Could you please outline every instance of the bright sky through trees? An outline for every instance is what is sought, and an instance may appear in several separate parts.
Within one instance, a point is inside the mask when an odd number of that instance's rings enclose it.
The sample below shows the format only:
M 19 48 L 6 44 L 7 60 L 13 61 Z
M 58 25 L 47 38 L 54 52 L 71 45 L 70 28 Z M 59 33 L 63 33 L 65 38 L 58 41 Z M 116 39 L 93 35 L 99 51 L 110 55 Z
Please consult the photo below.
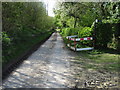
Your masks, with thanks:
M 48 12 L 48 15 L 54 17 L 54 14 L 53 9 L 55 6 L 56 0 L 44 0 L 42 1 L 46 4 Z

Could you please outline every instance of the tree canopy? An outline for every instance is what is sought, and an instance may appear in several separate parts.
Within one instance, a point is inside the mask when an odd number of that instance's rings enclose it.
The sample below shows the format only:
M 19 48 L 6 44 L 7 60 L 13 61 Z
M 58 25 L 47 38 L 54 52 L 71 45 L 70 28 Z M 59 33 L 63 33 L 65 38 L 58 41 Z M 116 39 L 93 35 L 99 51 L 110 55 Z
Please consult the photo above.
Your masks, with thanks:
M 71 32 L 71 30 L 75 31 L 74 32 L 74 34 L 83 32 L 82 30 L 88 31 L 90 30 L 85 30 L 85 26 L 86 28 L 88 27 L 92 28 L 92 29 L 91 33 L 95 33 L 94 29 L 96 30 L 97 34 L 96 36 L 98 41 L 98 46 L 108 47 L 107 46 L 107 44 L 110 42 L 112 42 L 112 38 L 117 38 L 115 39 L 116 41 L 114 42 L 120 42 L 118 38 L 120 35 L 119 29 L 117 27 L 119 26 L 120 20 L 120 2 L 61 2 L 57 5 L 59 6 L 54 10 L 56 19 L 55 23 L 57 27 L 61 28 L 62 32 L 66 33 L 69 35 L 74 35 L 71 33 L 71 34 L 67 32 Z M 105 39 L 106 36 L 105 33 L 107 34 L 107 37 L 109 37 L 109 40 Z M 62 29 L 62 28 L 67 28 L 63 30 Z M 96 20 L 98 21 L 96 24 Z M 116 44 L 117 46 L 119 45 L 117 44 Z M 109 32 L 109 36 L 108 34 Z M 89 36 L 88 34 L 87 36 Z M 107 24 L 108 23 L 110 24 Z

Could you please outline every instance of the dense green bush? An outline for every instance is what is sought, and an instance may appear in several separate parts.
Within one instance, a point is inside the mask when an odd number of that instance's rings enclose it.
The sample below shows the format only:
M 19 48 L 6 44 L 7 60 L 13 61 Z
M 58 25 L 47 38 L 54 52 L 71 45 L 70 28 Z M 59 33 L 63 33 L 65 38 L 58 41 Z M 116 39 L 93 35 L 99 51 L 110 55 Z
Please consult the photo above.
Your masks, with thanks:
M 6 55 L 7 56 L 11 54 L 11 52 L 10 48 L 12 44 L 11 45 L 11 40 L 6 33 L 7 32 L 2 32 L 2 50 L 3 56 L 2 56 L 4 60 Z M 7 62 L 5 59 L 4 62 Z
M 70 28 L 63 28 L 61 33 L 65 36 L 69 36 L 70 34 Z
M 8 47 L 10 44 L 10 38 L 8 36 L 5 32 L 2 32 L 2 43 L 4 47 Z
M 89 37 L 92 36 L 92 32 L 93 32 L 91 28 L 89 27 L 81 27 L 77 28 L 63 28 L 62 30 L 62 34 L 65 36 L 78 35 L 79 38 L 85 37 Z
M 88 37 L 92 37 L 92 29 L 89 27 L 81 27 L 77 28 L 63 28 L 62 30 L 62 34 L 65 38 L 67 36 L 78 35 L 78 38 Z M 78 43 L 80 46 L 81 47 L 82 46 L 83 47 L 87 47 L 84 45 L 92 46 L 92 41 L 90 40 L 86 40 L 88 41 L 79 41 Z M 80 47 L 78 45 L 76 46 Z M 72 42 L 72 41 L 71 40 L 71 42 Z M 81 44 L 82 45 L 80 45 L 80 44 Z
M 81 29 L 79 28 L 71 28 L 70 31 L 70 35 L 77 35 L 79 30 Z
M 90 27 L 85 27 L 81 28 L 78 32 L 78 37 L 81 38 L 89 37 L 93 37 L 92 34 L 93 31 L 92 30 Z M 85 45 L 92 46 L 92 41 L 91 40 L 87 40 L 87 42 L 85 39 L 84 41 L 80 41 L 80 44 L 83 44 L 83 47 Z
M 80 29 L 78 33 L 78 37 L 80 38 L 85 37 L 91 37 L 92 35 L 92 29 L 89 27 L 85 27 L 81 29 Z
M 65 36 L 77 35 L 79 30 L 79 28 L 63 28 L 62 30 L 62 34 Z

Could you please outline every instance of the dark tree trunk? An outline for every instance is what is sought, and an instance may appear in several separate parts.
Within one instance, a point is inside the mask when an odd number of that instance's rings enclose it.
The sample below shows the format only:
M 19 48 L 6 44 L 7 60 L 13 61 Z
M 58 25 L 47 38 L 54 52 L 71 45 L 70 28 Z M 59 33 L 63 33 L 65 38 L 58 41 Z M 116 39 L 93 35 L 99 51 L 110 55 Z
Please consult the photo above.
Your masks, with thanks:
M 93 46 L 96 50 L 97 47 L 96 42 L 96 23 L 94 23 L 93 36 Z
M 77 22 L 77 18 L 75 17 L 74 29 L 76 26 Z

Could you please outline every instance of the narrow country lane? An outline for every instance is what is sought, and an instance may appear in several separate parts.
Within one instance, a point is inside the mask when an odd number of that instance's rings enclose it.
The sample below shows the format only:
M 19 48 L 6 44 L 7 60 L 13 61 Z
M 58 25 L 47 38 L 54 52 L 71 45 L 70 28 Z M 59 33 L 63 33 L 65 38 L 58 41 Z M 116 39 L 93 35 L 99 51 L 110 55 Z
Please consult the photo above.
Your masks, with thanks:
M 13 88 L 17 87 L 18 89 L 19 87 L 26 88 L 40 88 L 51 87 L 62 88 L 71 86 L 74 80 L 74 76 L 72 76 L 70 66 L 70 62 L 69 62 L 71 58 L 73 58 L 71 54 L 70 55 L 71 51 L 67 49 L 66 49 L 63 43 L 63 41 L 61 37 L 58 33 L 53 33 L 53 34 L 38 50 L 31 55 L 28 59 L 24 61 L 22 65 L 18 68 L 4 81 L 3 86 L 4 87 Z
M 118 87 L 118 75 L 117 73 L 105 72 L 104 73 L 89 69 L 85 69 L 84 66 L 88 64 L 86 63 L 90 63 L 88 59 L 83 58 L 79 56 L 79 61 L 80 62 L 77 61 L 75 57 L 78 57 L 78 55 L 73 51 L 72 51 L 65 47 L 65 45 L 63 42 L 62 37 L 58 34 L 60 33 L 53 33 L 51 37 L 36 51 L 26 60 L 14 71 L 11 74 L 7 79 L 3 81 L 3 88 L 71 88 L 76 86 L 80 88 L 93 87 L 101 88 L 106 87 L 111 87 L 115 88 Z

